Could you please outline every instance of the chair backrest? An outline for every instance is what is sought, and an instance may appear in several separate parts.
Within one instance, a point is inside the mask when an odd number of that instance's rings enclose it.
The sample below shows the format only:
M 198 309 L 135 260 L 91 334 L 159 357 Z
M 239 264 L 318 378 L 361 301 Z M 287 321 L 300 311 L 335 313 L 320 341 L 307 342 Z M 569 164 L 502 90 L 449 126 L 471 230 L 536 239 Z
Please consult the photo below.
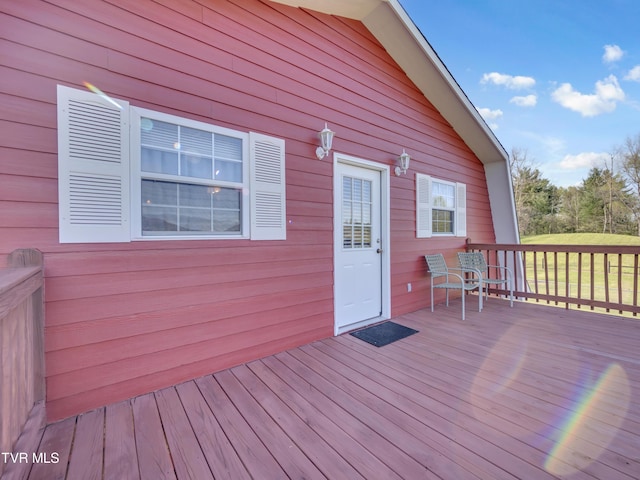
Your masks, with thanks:
M 486 272 L 488 268 L 483 254 L 480 252 L 458 252 L 457 254 L 459 262 L 461 268 L 465 269 L 465 268 L 478 270 L 482 273 Z
M 447 275 L 448 271 L 446 263 L 443 254 L 432 254 L 430 255 L 426 255 L 424 256 L 428 266 L 429 271 L 434 278 L 445 275 Z

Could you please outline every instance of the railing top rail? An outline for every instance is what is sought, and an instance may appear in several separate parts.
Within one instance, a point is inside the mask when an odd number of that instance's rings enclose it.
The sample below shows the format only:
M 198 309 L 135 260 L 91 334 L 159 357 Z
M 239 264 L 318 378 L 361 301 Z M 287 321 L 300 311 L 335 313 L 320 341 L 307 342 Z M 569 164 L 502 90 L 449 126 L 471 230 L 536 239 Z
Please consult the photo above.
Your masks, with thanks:
M 467 249 L 486 250 L 525 251 L 545 252 L 587 253 L 608 254 L 640 254 L 640 247 L 629 245 L 567 245 L 545 244 L 500 244 L 478 243 L 467 243 Z
M 31 277 L 38 274 L 41 270 L 41 267 L 23 267 L 19 268 L 10 268 L 0 269 L 0 297 L 7 293 L 20 284 Z

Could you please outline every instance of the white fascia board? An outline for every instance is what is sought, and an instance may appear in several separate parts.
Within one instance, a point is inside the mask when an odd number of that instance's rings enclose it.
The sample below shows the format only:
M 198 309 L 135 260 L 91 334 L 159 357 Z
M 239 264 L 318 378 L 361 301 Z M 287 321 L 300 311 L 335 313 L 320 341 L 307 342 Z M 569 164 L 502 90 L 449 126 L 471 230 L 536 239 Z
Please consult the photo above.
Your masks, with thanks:
M 272 1 L 294 7 L 307 9 L 327 14 L 339 16 L 357 20 L 361 20 L 382 3 L 387 0 L 272 0 Z

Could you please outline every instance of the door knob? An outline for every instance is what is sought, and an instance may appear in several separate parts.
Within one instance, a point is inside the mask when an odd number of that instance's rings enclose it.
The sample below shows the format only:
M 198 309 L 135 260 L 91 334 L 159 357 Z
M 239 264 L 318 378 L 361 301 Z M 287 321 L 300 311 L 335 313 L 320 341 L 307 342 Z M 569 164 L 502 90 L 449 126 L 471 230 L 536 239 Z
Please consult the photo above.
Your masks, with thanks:
M 380 248 L 378 248 L 377 251 L 378 254 L 382 253 L 382 249 Z

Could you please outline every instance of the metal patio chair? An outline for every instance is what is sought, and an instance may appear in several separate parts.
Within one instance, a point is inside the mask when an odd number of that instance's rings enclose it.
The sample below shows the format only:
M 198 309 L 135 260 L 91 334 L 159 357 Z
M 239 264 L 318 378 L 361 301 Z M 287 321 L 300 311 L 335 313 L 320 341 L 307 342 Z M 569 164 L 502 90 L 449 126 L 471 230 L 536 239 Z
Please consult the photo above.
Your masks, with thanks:
M 488 265 L 482 252 L 458 252 L 459 265 L 461 269 L 481 273 L 482 283 L 484 290 L 486 299 L 488 299 L 488 290 L 489 286 L 508 286 L 509 292 L 510 306 L 513 307 L 513 275 L 511 269 L 504 266 L 492 265 Z M 501 274 L 496 277 L 491 277 L 489 270 L 490 268 L 498 270 Z
M 442 254 L 424 255 L 428 266 L 428 270 L 431 275 L 431 311 L 434 312 L 434 288 L 444 288 L 446 291 L 446 305 L 449 306 L 449 289 L 460 290 L 462 293 L 462 320 L 465 320 L 465 292 L 479 289 L 482 284 L 482 278 L 481 273 L 477 270 L 464 270 L 457 268 L 448 268 Z M 480 290 L 478 295 L 479 301 L 478 311 L 482 312 L 482 291 Z M 472 272 L 477 278 L 466 279 L 463 275 L 467 272 Z M 436 283 L 437 278 L 444 277 L 444 282 Z M 460 274 L 451 272 L 451 270 L 459 271 Z

